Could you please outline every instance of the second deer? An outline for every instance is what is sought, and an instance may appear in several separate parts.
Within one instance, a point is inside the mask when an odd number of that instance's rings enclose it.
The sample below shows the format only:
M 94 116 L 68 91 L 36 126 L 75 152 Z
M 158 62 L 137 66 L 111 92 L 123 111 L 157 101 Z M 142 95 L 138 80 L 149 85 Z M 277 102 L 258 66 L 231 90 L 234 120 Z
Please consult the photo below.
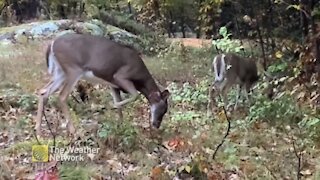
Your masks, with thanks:
M 250 104 L 248 93 L 253 85 L 259 80 L 258 72 L 256 63 L 251 59 L 246 58 L 230 53 L 220 54 L 215 57 L 212 64 L 212 71 L 214 72 L 215 78 L 213 85 L 214 90 L 218 91 L 222 96 L 224 103 L 225 107 L 229 106 L 227 102 L 227 94 L 233 85 L 238 85 L 237 99 L 235 104 L 234 109 L 237 109 L 237 107 L 241 91 L 241 90 L 245 90 L 244 91 L 245 96 Z

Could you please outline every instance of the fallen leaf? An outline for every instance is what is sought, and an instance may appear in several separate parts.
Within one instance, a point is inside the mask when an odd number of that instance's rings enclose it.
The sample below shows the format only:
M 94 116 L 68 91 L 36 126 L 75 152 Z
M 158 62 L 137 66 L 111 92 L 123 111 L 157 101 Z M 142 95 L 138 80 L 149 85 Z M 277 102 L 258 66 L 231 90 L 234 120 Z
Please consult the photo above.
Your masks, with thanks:
M 164 168 L 160 166 L 156 166 L 158 167 L 154 167 L 151 172 L 151 179 L 158 179 L 163 174 L 164 170 Z
M 190 173 L 191 171 L 191 167 L 187 165 L 186 165 L 184 169 L 186 170 L 186 172 Z
M 283 57 L 283 53 L 282 55 L 281 51 L 277 51 L 275 54 L 275 57 L 279 59 Z
M 312 174 L 312 173 L 310 169 L 307 169 L 300 172 L 300 173 L 305 176 L 313 175 Z

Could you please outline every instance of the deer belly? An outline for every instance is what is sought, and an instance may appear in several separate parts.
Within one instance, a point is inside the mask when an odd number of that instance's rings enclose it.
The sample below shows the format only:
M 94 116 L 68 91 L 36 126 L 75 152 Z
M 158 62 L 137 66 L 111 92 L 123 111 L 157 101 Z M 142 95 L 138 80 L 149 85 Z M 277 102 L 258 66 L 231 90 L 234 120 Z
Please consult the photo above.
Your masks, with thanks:
M 96 84 L 100 84 L 113 87 L 114 88 L 118 88 L 118 86 L 105 80 L 94 75 L 92 71 L 87 71 L 83 73 L 82 79 L 83 79 L 89 82 Z

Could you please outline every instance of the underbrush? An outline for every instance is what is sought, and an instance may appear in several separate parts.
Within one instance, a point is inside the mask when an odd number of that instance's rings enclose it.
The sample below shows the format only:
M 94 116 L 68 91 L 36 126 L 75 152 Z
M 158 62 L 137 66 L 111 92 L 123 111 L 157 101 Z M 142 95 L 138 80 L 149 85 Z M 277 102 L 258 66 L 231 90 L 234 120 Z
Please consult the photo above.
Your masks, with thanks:
M 112 99 L 108 90 L 101 88 L 94 88 L 89 95 L 89 101 L 84 103 L 78 102 L 70 96 L 68 103 L 76 123 L 77 130 L 81 132 L 81 142 L 93 144 L 102 148 L 104 153 L 95 156 L 92 161 L 86 161 L 86 165 L 79 163 L 63 164 L 58 168 L 62 179 L 82 179 L 80 177 L 97 179 L 102 178 L 127 177 L 133 179 L 145 177 L 154 177 L 173 178 L 178 175 L 181 179 L 191 177 L 198 178 L 221 179 L 231 174 L 237 178 L 246 179 L 292 179 L 296 177 L 298 162 L 297 156 L 303 155 L 301 173 L 307 178 L 319 179 L 319 150 L 315 145 L 319 138 L 319 114 L 304 105 L 299 104 L 286 93 L 278 93 L 273 100 L 267 99 L 263 94 L 261 89 L 257 88 L 252 95 L 252 106 L 248 109 L 246 103 L 241 104 L 243 108 L 230 114 L 231 126 L 229 134 L 213 161 L 213 155 L 218 145 L 222 140 L 227 128 L 227 121 L 220 107 L 216 104 L 217 112 L 211 117 L 207 117 L 206 112 L 209 86 L 213 80 L 211 65 L 214 52 L 211 48 L 197 49 L 173 45 L 172 49 L 165 51 L 157 57 L 148 57 L 144 59 L 152 75 L 170 90 L 169 110 L 163 120 L 162 127 L 159 131 L 149 130 L 149 109 L 146 99 L 141 97 L 135 102 L 123 108 L 124 119 L 121 123 L 118 119 L 117 111 L 112 109 L 109 104 Z M 32 132 L 37 101 L 34 91 L 45 84 L 45 62 L 40 54 L 34 53 L 31 48 L 20 48 L 23 54 L 0 60 L 5 66 L 6 78 L 2 79 L 0 86 L 2 88 L 0 105 L 1 121 L 0 144 L 3 149 L 5 159 L 3 163 L 11 169 L 13 174 L 32 174 L 33 170 L 30 164 L 27 168 L 23 165 L 30 162 L 31 146 L 37 143 Z M 56 100 L 56 95 L 49 99 L 46 114 L 51 123 L 61 119 Z M 58 145 L 67 146 L 66 133 L 59 133 L 57 139 Z M 235 90 L 229 93 L 230 102 L 234 104 Z M 52 144 L 52 136 L 48 138 L 39 140 L 44 143 Z M 0 163 L 0 174 L 5 174 L 3 167 Z M 48 131 L 48 126 L 43 127 Z M 217 96 L 215 102 L 219 102 Z M 78 94 L 74 93 L 76 99 Z

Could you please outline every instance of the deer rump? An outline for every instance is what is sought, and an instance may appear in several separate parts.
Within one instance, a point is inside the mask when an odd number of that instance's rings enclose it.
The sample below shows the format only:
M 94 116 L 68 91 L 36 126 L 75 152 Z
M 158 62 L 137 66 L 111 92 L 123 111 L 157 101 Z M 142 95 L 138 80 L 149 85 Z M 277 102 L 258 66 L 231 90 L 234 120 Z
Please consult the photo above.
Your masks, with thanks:
M 251 59 L 244 58 L 231 53 L 226 54 L 220 54 L 215 57 L 213 61 L 212 68 L 213 73 L 214 71 L 215 79 L 213 83 L 214 88 L 218 90 L 223 96 L 225 103 L 227 102 L 226 94 L 229 89 L 234 85 L 239 85 L 239 89 L 237 97 L 235 109 L 237 107 L 237 103 L 240 95 L 240 91 L 245 88 L 245 95 L 249 101 L 247 94 L 254 83 L 255 84 L 259 78 L 257 70 L 257 66 L 255 62 Z

